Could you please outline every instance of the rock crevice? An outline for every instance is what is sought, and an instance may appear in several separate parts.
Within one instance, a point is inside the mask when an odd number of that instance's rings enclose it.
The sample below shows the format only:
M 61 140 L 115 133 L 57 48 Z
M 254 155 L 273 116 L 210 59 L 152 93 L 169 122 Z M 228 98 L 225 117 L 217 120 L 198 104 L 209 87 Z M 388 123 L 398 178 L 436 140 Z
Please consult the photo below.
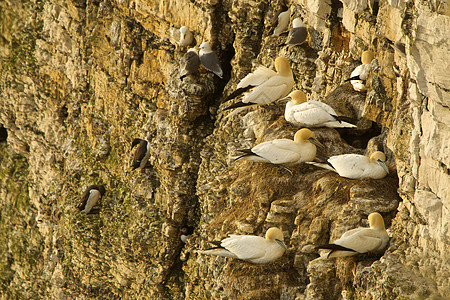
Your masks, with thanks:
M 0 3 L 0 193 L 2 197 L 0 220 L 0 293 L 7 298 L 58 298 L 244 299 L 433 298 L 446 297 L 450 291 L 449 170 L 450 84 L 447 73 L 450 44 L 450 12 L 446 2 L 402 1 L 202 1 L 25 1 Z M 233 160 L 236 149 L 279 138 L 292 138 L 297 128 L 285 122 L 280 104 L 247 109 L 229 118 L 222 102 L 243 77 L 260 65 L 273 68 L 273 62 L 279 55 L 289 59 L 295 80 L 294 89 L 302 89 L 310 99 L 322 101 L 334 107 L 339 114 L 355 121 L 357 129 L 314 128 L 315 136 L 327 147 L 318 154 L 329 156 L 347 153 L 367 154 L 379 150 L 386 154 L 390 175 L 380 180 L 351 180 L 307 164 L 288 168 Z M 272 225 L 282 229 L 289 251 L 279 260 L 268 265 L 254 265 L 236 260 L 198 255 L 192 250 L 209 247 L 205 240 L 220 240 L 228 234 L 262 234 Z M 383 215 L 391 238 L 386 252 L 375 257 L 365 255 L 335 260 L 318 260 L 314 246 L 335 240 L 348 229 L 367 225 L 367 215 L 375 211 Z M 208 40 L 222 61 L 224 80 L 201 68 L 198 73 L 179 79 L 179 60 L 186 50 L 178 45 L 172 33 L 184 24 L 192 30 L 197 45 Z M 290 8 L 291 18 L 300 17 L 307 26 L 312 39 L 309 45 L 285 47 L 286 34 L 271 37 L 271 19 L 284 4 Z M 375 52 L 373 71 L 367 81 L 368 92 L 356 92 L 346 80 L 359 62 L 361 53 L 369 48 Z M 90 184 L 104 184 L 107 192 L 100 202 L 97 214 L 80 215 L 76 207 L 82 192 Z M 131 171 L 131 140 L 136 137 L 148 140 L 152 150 L 146 169 Z M 184 244 L 178 239 L 181 227 L 195 226 L 194 236 Z

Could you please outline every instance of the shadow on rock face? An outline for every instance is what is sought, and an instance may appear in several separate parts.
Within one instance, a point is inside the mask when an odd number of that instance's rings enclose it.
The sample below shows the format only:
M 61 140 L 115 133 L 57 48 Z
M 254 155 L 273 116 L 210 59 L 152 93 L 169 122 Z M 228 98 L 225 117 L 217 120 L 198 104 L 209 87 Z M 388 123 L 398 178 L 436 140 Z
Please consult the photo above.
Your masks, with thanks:
M 0 142 L 6 142 L 7 140 L 8 132 L 7 134 L 7 129 L 0 124 Z

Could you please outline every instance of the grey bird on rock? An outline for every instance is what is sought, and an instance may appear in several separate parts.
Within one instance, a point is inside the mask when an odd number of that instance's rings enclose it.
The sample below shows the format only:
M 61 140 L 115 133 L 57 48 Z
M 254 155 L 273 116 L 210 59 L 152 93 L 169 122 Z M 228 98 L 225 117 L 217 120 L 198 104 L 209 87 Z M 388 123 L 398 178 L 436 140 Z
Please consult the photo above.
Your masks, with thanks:
M 223 77 L 223 71 L 222 71 L 218 57 L 216 53 L 212 51 L 210 44 L 207 42 L 205 42 L 200 45 L 199 58 L 202 65 L 208 70 L 212 72 L 221 78 Z
M 302 43 L 308 42 L 309 44 L 309 35 L 307 27 L 306 27 L 300 19 L 301 18 L 295 18 L 293 21 L 293 27 L 290 31 L 286 40 L 286 45 L 290 46 L 294 46 L 304 44 Z
M 185 54 L 182 58 L 180 64 L 180 79 L 185 79 L 183 78 L 194 73 L 197 71 L 200 65 L 200 60 L 196 49 L 194 48 L 190 48 Z

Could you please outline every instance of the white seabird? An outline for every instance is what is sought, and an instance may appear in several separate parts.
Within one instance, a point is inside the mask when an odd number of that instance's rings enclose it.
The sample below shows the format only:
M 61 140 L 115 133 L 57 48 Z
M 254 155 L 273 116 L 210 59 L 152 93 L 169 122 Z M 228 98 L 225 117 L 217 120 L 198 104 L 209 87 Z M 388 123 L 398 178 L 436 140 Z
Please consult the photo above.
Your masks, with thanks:
M 316 146 L 324 147 L 315 137 L 313 132 L 307 128 L 302 128 L 295 133 L 294 140 L 286 139 L 277 139 L 261 143 L 250 149 L 241 149 L 237 151 L 245 153 L 235 160 L 241 159 L 249 161 L 277 164 L 296 164 L 314 160 L 316 153 Z
M 185 47 L 191 45 L 193 42 L 193 35 L 191 31 L 189 30 L 187 26 L 182 26 L 179 30 L 180 34 L 179 43 L 179 45 Z
M 371 70 L 371 68 L 370 64 L 374 58 L 374 54 L 371 50 L 367 50 L 363 52 L 361 56 L 361 60 L 362 64 L 355 68 L 352 72 L 349 79 L 345 81 L 350 81 L 355 91 L 365 91 L 366 89 L 365 82 Z
M 224 100 L 225 102 L 234 98 L 238 96 L 252 88 L 262 84 L 269 79 L 277 74 L 276 72 L 270 69 L 263 66 L 259 66 L 255 71 L 247 75 L 237 84 L 237 89 Z
M 335 241 L 331 244 L 323 245 L 315 247 L 319 249 L 328 249 L 330 250 L 326 256 L 326 258 L 341 257 L 351 256 L 360 253 L 379 252 L 385 249 L 389 238 L 385 228 L 383 217 L 379 213 L 375 212 L 368 215 L 369 227 L 371 228 L 363 228 L 361 227 L 350 230 L 344 233 L 341 238 Z
M 384 153 L 379 151 L 377 151 L 371 154 L 370 158 L 364 155 L 354 154 L 344 154 L 330 157 L 326 163 L 309 162 L 309 163 L 338 173 L 342 177 L 353 179 L 362 179 L 366 178 L 379 179 L 384 178 L 389 172 L 388 168 L 385 163 L 386 157 Z
M 278 57 L 275 61 L 275 68 L 277 72 L 264 67 L 257 68 L 254 72 L 249 74 L 241 80 L 237 87 L 237 90 L 227 97 L 225 101 L 229 100 L 237 96 L 243 92 L 254 87 L 252 91 L 243 97 L 241 101 L 231 105 L 224 110 L 240 107 L 258 104 L 269 104 L 288 95 L 294 84 L 293 74 L 288 59 L 284 57 Z
M 299 90 L 295 90 L 289 94 L 289 96 L 279 101 L 288 101 L 285 110 L 285 117 L 286 121 L 297 126 L 308 127 L 319 127 L 342 128 L 353 128 L 357 126 L 343 121 L 337 115 L 333 108 L 326 104 L 318 101 L 312 100 L 307 101 L 305 93 Z
M 137 144 L 138 146 L 134 154 L 132 168 L 132 170 L 138 169 L 143 169 L 145 166 L 149 158 L 150 154 L 150 143 L 144 140 L 137 138 L 136 138 L 132 141 L 132 145 L 131 149 L 133 149 Z
M 300 18 L 295 18 L 293 21 L 293 27 L 290 31 L 286 40 L 286 45 L 291 46 L 301 45 L 309 40 L 309 35 L 307 27 L 303 23 Z
M 277 20 L 272 24 L 274 27 L 276 22 L 276 26 L 273 32 L 272 36 L 278 36 L 285 31 L 289 24 L 290 14 L 290 12 L 288 8 L 287 10 L 283 11 L 280 12 L 275 20 Z
M 194 48 L 190 48 L 185 54 L 182 58 L 180 64 L 180 79 L 182 79 L 187 76 L 192 74 L 197 71 L 200 65 L 200 62 L 198 54 L 196 49 Z
M 284 243 L 284 237 L 282 232 L 279 228 L 273 227 L 268 229 L 264 238 L 259 236 L 245 235 L 229 235 L 229 237 L 219 242 L 214 242 L 219 247 L 207 250 L 197 250 L 196 252 L 201 254 L 214 255 L 235 258 L 257 264 L 266 264 L 276 260 L 282 256 L 287 249 L 286 245 Z
M 81 198 L 80 204 L 76 207 L 82 212 L 80 213 L 88 214 L 98 201 L 105 193 L 105 187 L 102 185 L 91 185 L 86 189 Z
M 205 42 L 200 45 L 199 58 L 202 65 L 208 70 L 212 72 L 221 78 L 223 77 L 223 71 L 222 71 L 218 57 L 215 52 L 213 52 L 209 43 Z

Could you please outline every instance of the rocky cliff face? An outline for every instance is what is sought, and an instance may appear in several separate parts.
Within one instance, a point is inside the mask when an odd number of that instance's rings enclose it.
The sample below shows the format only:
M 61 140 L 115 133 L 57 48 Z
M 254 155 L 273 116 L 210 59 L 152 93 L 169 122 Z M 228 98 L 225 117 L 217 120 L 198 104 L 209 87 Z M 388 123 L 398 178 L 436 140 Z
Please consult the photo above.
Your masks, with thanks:
M 293 17 L 299 17 L 309 26 L 311 46 L 284 47 L 285 36 L 271 37 L 269 23 L 283 1 L 165 1 L 25 0 L 0 2 L 0 132 L 0 194 L 0 290 L 4 298 L 55 298 L 248 299 L 377 299 L 446 298 L 450 293 L 450 81 L 448 76 L 450 40 L 450 7 L 445 1 L 287 1 Z M 226 119 L 222 97 L 235 89 L 237 82 L 258 65 L 270 66 L 280 54 L 290 59 L 297 88 L 305 91 L 310 99 L 319 99 L 334 106 L 338 112 L 357 121 L 357 130 L 314 129 L 316 136 L 327 148 L 320 154 L 364 153 L 379 149 L 387 153 L 390 175 L 382 180 L 352 180 L 306 165 L 291 167 L 292 174 L 278 166 L 233 161 L 234 149 L 281 137 L 291 138 L 297 129 L 285 122 L 281 105 L 252 108 Z M 222 239 L 229 233 L 262 235 L 271 225 L 282 228 L 289 250 L 280 260 L 268 265 L 254 265 L 236 260 L 198 255 L 191 250 L 209 247 L 205 239 Z M 318 260 L 313 246 L 335 240 L 346 230 L 367 224 L 367 214 L 378 210 L 387 222 L 390 239 L 389 247 L 382 257 L 362 256 L 333 260 Z M 205 71 L 179 81 L 179 61 L 185 50 L 175 46 L 171 31 L 184 25 L 192 28 L 197 44 L 208 40 L 221 59 L 225 75 L 223 80 Z M 375 70 L 368 81 L 369 92 L 357 93 L 345 81 L 366 48 L 376 51 Z M 75 207 L 84 189 L 91 184 L 105 184 L 107 191 L 100 204 L 99 214 L 81 215 Z M 138 136 L 151 142 L 151 155 L 146 170 L 131 172 L 131 141 Z M 195 235 L 184 245 L 179 238 L 179 230 L 185 226 L 195 226 Z M 405 45 L 404 53 L 389 46 L 398 40 Z

